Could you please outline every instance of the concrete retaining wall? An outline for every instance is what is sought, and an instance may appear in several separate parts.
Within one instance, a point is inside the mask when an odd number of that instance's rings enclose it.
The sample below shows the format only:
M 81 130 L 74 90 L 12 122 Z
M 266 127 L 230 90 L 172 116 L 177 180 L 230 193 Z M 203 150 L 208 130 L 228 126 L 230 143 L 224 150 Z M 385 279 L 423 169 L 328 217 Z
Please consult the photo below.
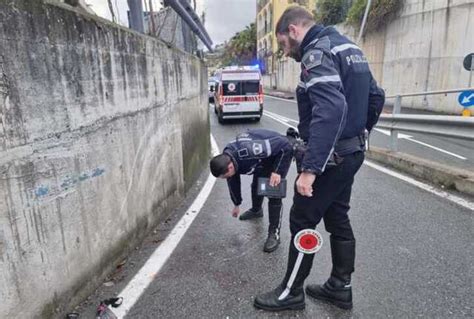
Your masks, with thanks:
M 97 18 L 66 9 L 65 5 L 49 5 L 37 0 L 0 0 L 0 301 L 0 318 L 57 317 L 96 287 L 118 259 L 141 240 L 148 230 L 178 203 L 207 161 L 209 152 L 209 131 L 207 97 L 207 74 L 204 64 L 198 59 L 155 40 Z
M 468 87 L 469 74 L 462 66 L 464 56 L 474 52 L 473 32 L 474 28 L 474 1 L 470 0 L 404 0 L 404 6 L 399 16 L 384 29 L 374 33 L 368 33 L 360 44 L 370 62 L 371 68 L 375 78 L 386 90 L 387 95 Z M 457 94 L 451 94 L 423 97 L 403 98 L 403 106 L 446 113 L 459 114 L 462 110 L 457 101 Z M 292 59 L 277 62 L 277 90 L 294 90 L 299 76 L 299 67 Z M 341 31 L 350 37 L 355 38 L 353 30 L 343 26 L 337 26 Z

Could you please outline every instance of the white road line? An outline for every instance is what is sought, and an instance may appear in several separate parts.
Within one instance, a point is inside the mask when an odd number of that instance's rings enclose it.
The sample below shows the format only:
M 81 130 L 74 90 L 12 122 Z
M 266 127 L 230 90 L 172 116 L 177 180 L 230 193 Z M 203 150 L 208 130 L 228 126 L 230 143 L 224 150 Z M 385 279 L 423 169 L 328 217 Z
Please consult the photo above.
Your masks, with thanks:
M 382 166 L 376 164 L 366 160 L 365 159 L 364 164 L 372 168 L 380 171 L 393 177 L 398 178 L 406 182 L 438 196 L 453 202 L 461 206 L 469 209 L 474 211 L 474 203 L 466 200 L 462 198 L 437 189 L 434 187 L 424 183 L 418 181 L 412 178 L 391 170 Z M 269 115 L 267 111 L 264 111 L 264 115 L 273 119 L 278 122 L 289 127 L 293 127 L 282 120 L 276 117 Z
M 280 98 L 268 95 L 266 95 L 264 96 L 272 99 L 280 100 L 293 103 L 297 103 L 298 102 L 294 99 L 288 99 Z
M 445 150 L 434 146 L 420 141 L 416 140 L 412 138 L 406 138 L 406 140 L 408 140 L 412 142 L 417 143 L 424 146 L 431 148 L 438 151 L 452 156 L 458 158 L 462 160 L 466 160 L 468 159 L 462 156 Z
M 171 255 L 200 211 L 207 199 L 214 185 L 216 178 L 210 174 L 207 179 L 206 182 L 196 198 L 183 216 L 166 238 L 157 248 L 139 271 L 122 291 L 117 295 L 124 298 L 121 306 L 112 310 L 119 318 L 123 318 L 131 309 L 149 285 L 155 278 L 158 273 Z M 212 153 L 216 156 L 219 152 L 217 143 L 211 134 L 211 141 Z
M 452 156 L 463 160 L 467 160 L 468 159 L 462 156 L 448 151 L 434 146 L 417 140 L 412 138 L 412 136 L 399 133 L 398 137 L 399 139 L 403 139 L 431 148 L 438 151 Z M 385 135 L 390 136 L 391 134 L 389 130 L 374 128 L 374 130 L 379 132 Z
M 452 156 L 463 160 L 467 160 L 468 159 L 462 156 L 448 151 L 437 147 L 417 140 L 412 138 L 411 136 L 399 133 L 399 138 L 407 140 L 433 149 L 438 151 Z M 285 101 L 286 102 L 297 103 L 297 101 L 266 95 L 265 96 L 273 99 Z M 386 135 L 391 135 L 386 133 L 387 131 L 389 134 L 389 131 L 376 128 L 373 129 L 377 131 Z M 297 121 L 287 118 L 285 119 L 298 123 Z M 270 115 L 278 115 L 274 113 Z
M 466 200 L 462 198 L 438 189 L 432 186 L 425 184 L 405 175 L 399 173 L 388 169 L 380 165 L 374 163 L 370 161 L 365 160 L 364 164 L 372 168 L 394 177 L 395 177 L 417 187 L 424 190 L 443 198 L 447 199 L 461 206 L 474 211 L 474 203 Z
M 287 123 L 289 122 L 282 120 L 282 119 L 269 114 L 267 111 L 266 112 L 265 110 L 263 114 L 268 117 L 276 121 L 281 123 L 286 126 L 296 129 L 297 128 L 291 125 Z
M 297 124 L 298 124 L 298 121 L 292 119 L 279 114 L 275 113 L 265 110 L 268 114 L 272 116 L 277 117 L 286 122 L 293 122 Z

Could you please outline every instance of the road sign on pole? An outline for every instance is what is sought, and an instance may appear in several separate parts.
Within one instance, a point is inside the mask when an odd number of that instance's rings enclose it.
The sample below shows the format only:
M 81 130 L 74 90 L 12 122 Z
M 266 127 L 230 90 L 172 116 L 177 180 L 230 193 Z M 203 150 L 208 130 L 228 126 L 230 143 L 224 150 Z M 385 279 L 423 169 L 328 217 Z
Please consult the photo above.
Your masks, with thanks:
M 466 90 L 459 95 L 458 100 L 459 104 L 465 108 L 470 107 L 474 105 L 474 90 Z
M 469 85 L 467 86 L 471 87 L 472 81 L 472 77 L 474 70 L 474 53 L 467 54 L 463 61 L 463 65 L 466 70 L 469 71 L 470 71 L 469 81 Z

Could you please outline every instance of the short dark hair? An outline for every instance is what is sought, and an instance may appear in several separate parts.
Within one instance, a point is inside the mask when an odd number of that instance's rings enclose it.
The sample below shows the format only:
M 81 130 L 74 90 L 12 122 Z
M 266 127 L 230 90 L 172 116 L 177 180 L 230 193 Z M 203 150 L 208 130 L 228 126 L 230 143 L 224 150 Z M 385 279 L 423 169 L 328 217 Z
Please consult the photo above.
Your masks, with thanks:
M 289 31 L 289 24 L 306 26 L 314 24 L 315 22 L 313 15 L 309 11 L 303 7 L 298 5 L 294 5 L 287 8 L 277 22 L 275 30 L 275 34 L 287 34 Z
M 219 154 L 211 159 L 210 164 L 210 170 L 213 176 L 216 177 L 222 176 L 228 172 L 228 166 L 231 161 L 231 157 L 225 154 Z

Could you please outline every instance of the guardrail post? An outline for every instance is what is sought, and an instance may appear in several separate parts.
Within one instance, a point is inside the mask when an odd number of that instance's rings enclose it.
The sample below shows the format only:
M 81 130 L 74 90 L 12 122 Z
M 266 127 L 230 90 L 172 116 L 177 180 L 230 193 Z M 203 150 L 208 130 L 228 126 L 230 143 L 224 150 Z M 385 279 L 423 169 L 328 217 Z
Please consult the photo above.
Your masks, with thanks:
M 391 136 L 391 151 L 395 152 L 398 151 L 398 130 L 392 128 L 391 130 L 390 128 Z M 402 97 L 398 94 L 395 99 L 395 102 L 393 108 L 392 115 L 395 116 L 396 114 L 400 114 L 401 110 L 401 103 Z M 394 118 L 393 120 L 392 118 L 392 126 L 394 126 L 395 122 Z

